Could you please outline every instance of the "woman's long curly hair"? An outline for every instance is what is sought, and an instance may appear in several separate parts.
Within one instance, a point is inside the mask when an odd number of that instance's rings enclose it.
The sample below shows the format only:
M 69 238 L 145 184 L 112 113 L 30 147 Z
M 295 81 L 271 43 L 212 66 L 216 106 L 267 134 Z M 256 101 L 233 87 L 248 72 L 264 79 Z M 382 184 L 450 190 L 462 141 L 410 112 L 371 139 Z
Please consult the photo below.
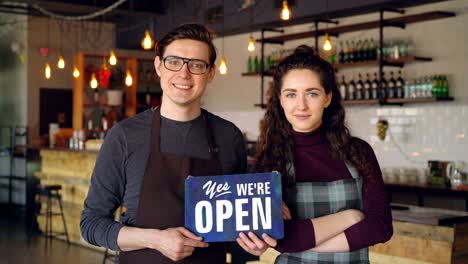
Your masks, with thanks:
M 293 54 L 285 58 L 277 67 L 274 76 L 274 86 L 269 90 L 266 111 L 264 118 L 260 124 L 260 136 L 256 148 L 255 167 L 256 171 L 279 171 L 283 176 L 283 190 L 288 190 L 294 186 L 295 182 L 294 175 L 289 175 L 287 168 L 288 164 L 293 162 L 292 159 L 293 138 L 291 125 L 286 118 L 285 114 L 280 102 L 281 89 L 284 76 L 291 70 L 300 69 L 306 69 L 316 73 L 320 76 L 320 81 L 325 90 L 326 94 L 332 93 L 332 99 L 330 104 L 324 111 L 322 118 L 322 128 L 326 138 L 331 146 L 331 151 L 333 158 L 340 159 L 348 163 L 356 168 L 360 174 L 364 176 L 369 169 L 365 160 L 366 153 L 363 154 L 362 141 L 352 137 L 348 129 L 345 124 L 345 111 L 341 103 L 342 98 L 337 88 L 334 70 L 332 66 L 325 60 L 314 54 L 314 50 L 308 46 L 302 45 L 297 48 Z

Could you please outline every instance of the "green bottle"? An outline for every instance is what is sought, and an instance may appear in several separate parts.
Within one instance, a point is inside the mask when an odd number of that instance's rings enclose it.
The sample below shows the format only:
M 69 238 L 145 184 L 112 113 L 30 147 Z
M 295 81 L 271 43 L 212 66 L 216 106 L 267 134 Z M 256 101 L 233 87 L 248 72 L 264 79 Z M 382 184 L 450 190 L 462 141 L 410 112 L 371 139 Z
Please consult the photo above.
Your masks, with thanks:
M 258 56 L 255 56 L 254 59 L 254 72 L 258 72 L 256 73 L 260 72 L 260 65 L 259 61 Z
M 253 65 L 251 56 L 249 56 L 248 59 L 248 73 L 252 73 L 253 71 Z
M 449 90 L 447 77 L 446 75 L 442 75 L 441 78 L 441 84 L 442 90 L 441 88 L 442 92 L 440 93 L 442 93 L 442 97 L 447 98 L 449 95 Z

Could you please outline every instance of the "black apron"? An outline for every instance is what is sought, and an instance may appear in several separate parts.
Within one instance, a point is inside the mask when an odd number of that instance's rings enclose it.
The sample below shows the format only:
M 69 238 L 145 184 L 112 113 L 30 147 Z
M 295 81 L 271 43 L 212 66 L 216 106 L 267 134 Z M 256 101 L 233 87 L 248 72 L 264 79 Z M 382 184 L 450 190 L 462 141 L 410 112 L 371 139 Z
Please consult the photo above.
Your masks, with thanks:
M 202 115 L 205 123 L 207 139 L 209 145 L 210 159 L 201 159 L 160 152 L 160 127 L 161 119 L 160 108 L 153 110 L 150 151 L 142 183 L 135 227 L 161 229 L 184 226 L 184 182 L 188 175 L 196 176 L 221 175 L 222 171 L 218 156 L 218 150 L 214 141 L 213 132 L 205 111 L 202 109 Z M 196 248 L 191 256 L 177 262 L 182 263 L 204 264 L 209 263 L 226 263 L 226 253 L 224 243 L 210 243 L 208 248 Z M 136 263 L 140 264 L 151 263 L 163 264 L 170 263 L 176 263 L 163 255 L 159 251 L 151 249 L 144 249 L 126 252 L 120 252 L 119 263 Z

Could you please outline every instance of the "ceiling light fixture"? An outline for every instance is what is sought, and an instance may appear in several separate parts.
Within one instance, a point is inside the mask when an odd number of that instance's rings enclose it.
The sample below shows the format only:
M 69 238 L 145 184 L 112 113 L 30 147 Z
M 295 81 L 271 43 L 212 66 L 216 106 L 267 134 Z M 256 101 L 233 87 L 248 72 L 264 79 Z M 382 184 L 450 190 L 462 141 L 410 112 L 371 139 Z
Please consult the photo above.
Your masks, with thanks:
M 226 75 L 228 70 L 225 56 L 223 55 L 222 55 L 220 64 L 219 69 L 220 74 L 222 75 Z
M 283 20 L 289 20 L 291 15 L 291 11 L 289 9 L 287 0 L 283 0 L 281 14 L 280 13 L 280 18 Z
M 44 72 L 45 76 L 45 77 L 47 80 L 51 78 L 51 68 L 49 63 L 46 63 Z
M 98 82 L 96 78 L 95 73 L 92 73 L 92 76 L 90 82 L 90 86 L 92 89 L 96 89 L 98 86 Z
M 255 51 L 255 46 L 254 39 L 252 35 L 250 35 L 249 40 L 248 48 L 247 48 L 249 52 L 251 52 Z
M 65 67 L 65 62 L 62 56 L 59 56 L 59 59 L 57 63 L 57 67 L 60 69 L 64 69 Z
M 74 78 L 78 78 L 80 76 L 80 72 L 76 66 L 74 66 L 73 75 Z
M 133 82 L 133 80 L 132 76 L 129 69 L 128 71 L 127 69 L 126 74 L 125 83 L 128 87 L 132 86 Z
M 152 49 L 153 45 L 154 45 L 154 41 L 151 36 L 149 31 L 147 29 L 145 32 L 145 37 L 142 39 L 141 44 L 142 48 L 146 50 L 148 50 Z
M 109 62 L 110 65 L 113 66 L 117 64 L 117 58 L 114 52 L 115 51 L 111 49 L 110 53 Z
M 325 39 L 322 49 L 323 47 L 323 50 L 327 51 L 331 51 L 333 47 L 329 37 L 328 33 L 326 33 L 325 38 Z

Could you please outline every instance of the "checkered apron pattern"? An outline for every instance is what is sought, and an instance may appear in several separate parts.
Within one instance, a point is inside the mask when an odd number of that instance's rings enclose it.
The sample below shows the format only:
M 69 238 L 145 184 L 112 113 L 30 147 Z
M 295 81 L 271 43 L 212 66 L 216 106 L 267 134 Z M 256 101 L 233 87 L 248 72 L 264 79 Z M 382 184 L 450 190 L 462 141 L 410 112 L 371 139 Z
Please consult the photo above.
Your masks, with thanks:
M 352 175 L 352 179 L 347 179 L 330 182 L 318 182 L 296 183 L 296 189 L 295 193 L 288 195 L 288 205 L 293 219 L 301 219 L 314 218 L 339 212 L 348 209 L 357 209 L 362 210 L 362 179 L 354 167 L 347 165 L 348 169 Z M 293 253 L 283 253 L 276 259 L 275 264 L 291 264 L 314 263 L 369 263 L 368 254 L 368 248 L 363 249 L 350 252 L 324 253 L 308 251 Z M 295 172 L 290 168 L 290 174 Z

